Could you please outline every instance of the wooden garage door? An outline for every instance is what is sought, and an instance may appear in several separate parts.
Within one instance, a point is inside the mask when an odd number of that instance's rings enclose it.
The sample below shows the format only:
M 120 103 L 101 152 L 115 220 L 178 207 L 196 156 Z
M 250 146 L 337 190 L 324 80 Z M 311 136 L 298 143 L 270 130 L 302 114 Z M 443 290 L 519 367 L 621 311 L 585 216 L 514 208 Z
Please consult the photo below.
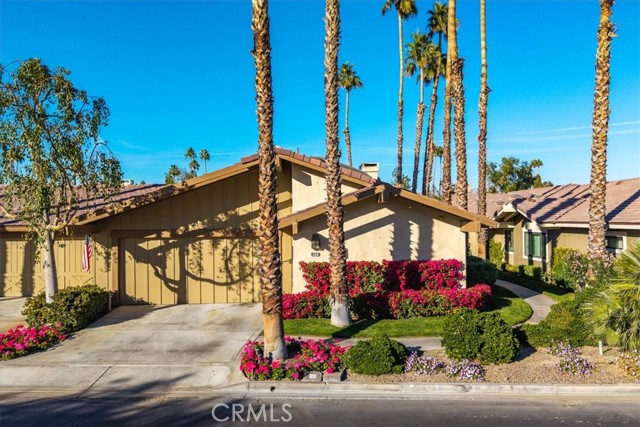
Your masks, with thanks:
M 35 243 L 26 241 L 22 238 L 1 238 L 0 243 L 0 280 L 2 281 L 0 289 L 0 296 L 29 296 L 34 295 L 44 290 L 45 284 L 43 264 L 44 256 L 35 257 Z M 57 270 L 59 289 L 86 284 L 94 281 L 93 274 L 82 269 L 81 261 L 84 242 L 83 238 L 65 238 L 56 240 L 54 248 Z M 91 271 L 95 271 L 95 261 L 91 261 L 93 266 Z
M 259 293 L 257 239 L 251 238 L 180 238 L 176 239 L 124 239 L 122 245 L 124 256 L 123 270 L 121 276 L 124 280 L 123 287 L 123 304 L 136 304 L 140 303 L 163 304 L 244 302 L 254 302 L 259 300 Z

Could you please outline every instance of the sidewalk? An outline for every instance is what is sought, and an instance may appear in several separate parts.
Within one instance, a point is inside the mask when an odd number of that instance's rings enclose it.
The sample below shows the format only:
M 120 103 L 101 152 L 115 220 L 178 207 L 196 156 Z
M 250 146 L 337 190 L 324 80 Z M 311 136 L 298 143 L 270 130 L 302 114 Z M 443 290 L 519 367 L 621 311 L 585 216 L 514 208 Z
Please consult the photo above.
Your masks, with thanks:
M 552 305 L 557 302 L 551 298 L 525 287 L 502 280 L 498 279 L 495 284 L 512 292 L 524 300 L 527 304 L 531 306 L 533 313 L 532 315 L 525 323 L 537 324 L 546 318 L 550 311 Z

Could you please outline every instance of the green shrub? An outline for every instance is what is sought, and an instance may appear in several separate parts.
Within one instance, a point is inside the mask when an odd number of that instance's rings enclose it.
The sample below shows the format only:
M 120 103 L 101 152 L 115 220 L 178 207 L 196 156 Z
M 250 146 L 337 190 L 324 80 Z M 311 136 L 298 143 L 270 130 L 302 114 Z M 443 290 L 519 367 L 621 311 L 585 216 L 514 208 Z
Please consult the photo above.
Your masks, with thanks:
M 542 268 L 537 266 L 529 265 L 525 265 L 524 264 L 523 269 L 524 276 L 532 278 L 539 281 L 542 279 Z
M 569 263 L 569 258 L 578 252 L 577 250 L 563 247 L 556 247 L 553 251 L 551 266 L 551 276 L 556 285 L 564 287 L 571 287 L 571 283 L 573 282 L 572 273 Z
M 445 317 L 441 344 L 443 346 L 448 357 L 457 360 L 469 359 L 470 360 L 475 359 L 481 348 L 481 329 L 480 325 L 479 314 L 476 310 L 465 309 L 461 309 Z
M 519 352 L 520 344 L 514 333 L 513 328 L 503 320 L 499 313 L 495 312 L 489 312 L 480 314 L 482 334 L 482 345 L 477 359 L 482 363 L 497 364 L 508 363 L 515 359 Z
M 469 255 L 467 258 L 467 286 L 472 286 L 478 284 L 484 284 L 493 285 L 497 278 L 497 269 L 495 265 L 485 261 L 481 258 Z
M 360 341 L 345 354 L 344 360 L 348 369 L 356 373 L 371 375 L 396 374 L 403 372 L 404 366 L 407 356 L 407 351 L 404 345 L 386 336 L 376 337 L 368 341 Z
M 554 343 L 563 342 L 568 342 L 575 347 L 592 344 L 594 341 L 582 317 L 580 306 L 583 303 L 579 300 L 559 302 L 553 305 L 549 314 L 546 319 L 536 325 L 528 324 L 522 325 L 521 329 L 527 343 L 531 346 L 536 348 L 549 347 Z
M 519 343 L 512 328 L 504 321 L 498 313 L 479 313 L 473 310 L 461 309 L 445 318 L 442 339 L 442 344 L 448 357 L 457 360 L 466 359 L 470 360 L 477 359 L 482 363 L 498 364 L 511 362 L 517 355 L 519 351 Z
M 500 266 L 502 264 L 504 255 L 504 250 L 503 245 L 499 242 L 493 239 L 489 239 L 489 262 L 496 266 Z
M 602 256 L 595 256 L 590 259 L 585 255 L 574 249 L 558 247 L 554 251 L 552 259 L 551 276 L 553 280 L 558 286 L 569 287 L 575 290 L 581 290 L 591 287 L 603 287 L 609 282 L 614 272 L 613 265 L 616 257 L 608 253 Z M 590 265 L 593 271 L 593 278 L 589 280 L 587 272 Z
M 84 328 L 107 313 L 109 292 L 95 285 L 82 285 L 84 286 L 66 288 L 57 292 L 51 305 L 46 303 L 44 291 L 26 300 L 24 306 L 22 314 L 25 315 L 26 321 L 32 327 L 39 327 L 46 324 L 52 325 L 60 322 L 65 333 L 71 333 Z
M 519 266 L 517 266 L 510 264 L 506 263 L 508 264 L 504 264 L 503 269 L 503 271 L 507 271 L 509 272 L 518 274 L 520 269 L 519 270 Z

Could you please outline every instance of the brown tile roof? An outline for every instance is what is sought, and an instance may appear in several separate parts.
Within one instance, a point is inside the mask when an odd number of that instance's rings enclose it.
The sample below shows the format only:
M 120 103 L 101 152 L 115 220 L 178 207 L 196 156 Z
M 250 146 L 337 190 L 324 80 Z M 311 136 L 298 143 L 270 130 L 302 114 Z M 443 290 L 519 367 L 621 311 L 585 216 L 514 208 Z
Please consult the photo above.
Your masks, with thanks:
M 505 204 L 510 203 L 520 212 L 530 219 L 539 224 L 588 224 L 588 216 L 590 193 L 588 184 L 568 184 L 506 193 L 487 193 L 487 216 L 495 217 Z M 640 225 L 640 177 L 608 182 L 606 189 L 606 221 L 611 225 Z M 469 193 L 469 209 L 472 213 L 477 211 L 477 193 Z
M 258 154 L 254 154 L 243 158 L 239 163 L 209 173 L 175 185 L 168 185 L 152 184 L 123 186 L 121 192 L 107 200 L 96 198 L 89 198 L 81 207 L 76 214 L 76 220 L 81 224 L 90 222 L 103 217 L 116 214 L 130 209 L 160 200 L 229 176 L 247 170 L 258 158 Z M 313 167 L 325 169 L 327 163 L 321 158 L 308 156 L 278 147 L 276 147 L 276 154 L 283 158 L 308 164 Z M 367 174 L 346 165 L 341 165 L 341 170 L 343 175 L 359 182 L 364 185 L 380 182 Z M 22 221 L 5 218 L 0 215 L 0 228 L 26 226 Z M 0 185 L 0 197 L 3 193 L 3 187 Z M 88 199 L 81 194 L 80 199 Z
M 79 199 L 84 201 L 76 213 L 76 217 L 81 217 L 95 211 L 111 205 L 131 200 L 135 200 L 149 195 L 169 186 L 157 184 L 135 184 L 122 187 L 120 192 L 113 196 L 108 200 L 101 198 L 87 197 L 83 190 L 79 191 Z M 22 221 L 9 219 L 0 215 L 0 227 L 15 226 L 22 226 L 26 225 Z M 4 193 L 4 186 L 0 186 L 0 199 Z M 19 206 L 13 208 L 19 210 Z
M 312 157 L 290 150 L 279 147 L 275 148 L 276 154 L 286 159 L 291 159 L 311 165 L 326 169 L 326 163 L 324 159 L 319 157 Z M 379 181 L 378 180 L 363 172 L 359 169 L 343 164 L 341 164 L 341 171 L 343 175 L 366 183 L 373 184 Z M 252 162 L 258 159 L 257 153 L 240 159 L 242 163 Z

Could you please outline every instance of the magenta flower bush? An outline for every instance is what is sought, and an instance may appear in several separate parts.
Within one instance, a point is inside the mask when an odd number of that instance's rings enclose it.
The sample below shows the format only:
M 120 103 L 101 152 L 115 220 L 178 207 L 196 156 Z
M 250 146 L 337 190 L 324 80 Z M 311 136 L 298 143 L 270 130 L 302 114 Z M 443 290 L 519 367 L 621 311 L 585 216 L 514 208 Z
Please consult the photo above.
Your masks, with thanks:
M 345 367 L 341 356 L 349 349 L 335 344 L 331 344 L 323 340 L 310 340 L 304 341 L 286 336 L 287 351 L 290 358 L 285 362 L 271 360 L 264 355 L 264 342 L 248 341 L 242 349 L 240 369 L 248 379 L 260 381 L 271 380 L 300 380 L 306 372 L 317 371 L 331 373 L 341 371 Z
M 26 355 L 37 351 L 44 350 L 65 339 L 65 335 L 61 333 L 62 327 L 62 323 L 58 323 L 54 326 L 44 325 L 39 328 L 33 327 L 27 328 L 22 325 L 18 325 L 14 329 L 10 329 L 6 334 L 0 333 L 0 360 L 7 360 Z

